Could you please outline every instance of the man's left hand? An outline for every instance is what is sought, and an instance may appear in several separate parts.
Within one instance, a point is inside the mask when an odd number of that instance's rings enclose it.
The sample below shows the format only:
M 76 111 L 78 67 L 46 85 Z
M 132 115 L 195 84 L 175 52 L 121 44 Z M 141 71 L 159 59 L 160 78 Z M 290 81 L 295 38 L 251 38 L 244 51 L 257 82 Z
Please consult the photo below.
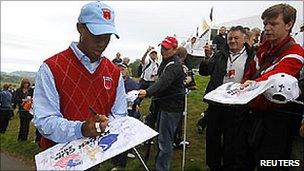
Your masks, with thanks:
M 254 80 L 249 80 L 245 81 L 242 85 L 241 83 L 240 89 L 242 90 L 251 85 L 256 84 L 256 81 Z

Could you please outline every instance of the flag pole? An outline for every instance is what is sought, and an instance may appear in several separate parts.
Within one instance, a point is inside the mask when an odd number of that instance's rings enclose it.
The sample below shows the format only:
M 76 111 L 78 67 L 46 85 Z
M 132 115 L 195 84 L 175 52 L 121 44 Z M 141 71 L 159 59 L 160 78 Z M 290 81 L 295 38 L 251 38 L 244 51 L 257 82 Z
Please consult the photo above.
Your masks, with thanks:
M 210 19 L 211 23 L 210 21 L 209 32 L 208 43 L 211 44 L 211 37 L 213 22 L 213 6 L 212 6 L 209 17 L 210 17 Z

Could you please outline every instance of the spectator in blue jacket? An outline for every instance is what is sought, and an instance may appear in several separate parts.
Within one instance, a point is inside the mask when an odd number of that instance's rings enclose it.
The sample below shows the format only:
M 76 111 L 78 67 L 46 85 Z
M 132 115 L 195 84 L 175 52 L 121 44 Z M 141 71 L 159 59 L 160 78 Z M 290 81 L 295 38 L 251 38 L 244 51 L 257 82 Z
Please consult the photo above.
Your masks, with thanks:
M 12 108 L 12 95 L 8 89 L 9 87 L 8 83 L 3 85 L 3 89 L 0 93 L 0 133 L 5 133 L 8 126 L 9 121 L 13 111 Z

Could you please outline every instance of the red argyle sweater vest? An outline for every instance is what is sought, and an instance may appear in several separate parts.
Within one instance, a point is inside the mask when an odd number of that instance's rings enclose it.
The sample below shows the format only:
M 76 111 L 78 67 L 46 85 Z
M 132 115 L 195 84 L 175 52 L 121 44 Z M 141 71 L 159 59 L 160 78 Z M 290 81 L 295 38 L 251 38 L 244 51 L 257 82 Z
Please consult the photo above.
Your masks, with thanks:
M 89 106 L 92 106 L 99 114 L 108 115 L 114 103 L 116 96 L 116 92 L 118 84 L 120 73 L 119 69 L 111 62 L 107 58 L 103 58 L 100 64 L 92 75 L 74 54 L 71 48 L 68 49 L 47 59 L 45 62 L 49 67 L 54 77 L 55 84 L 59 95 L 60 111 L 63 115 L 63 117 L 69 120 L 75 120 L 84 121 L 93 114 L 89 110 Z M 43 137 L 40 142 L 40 145 L 44 150 L 56 144 L 52 141 Z

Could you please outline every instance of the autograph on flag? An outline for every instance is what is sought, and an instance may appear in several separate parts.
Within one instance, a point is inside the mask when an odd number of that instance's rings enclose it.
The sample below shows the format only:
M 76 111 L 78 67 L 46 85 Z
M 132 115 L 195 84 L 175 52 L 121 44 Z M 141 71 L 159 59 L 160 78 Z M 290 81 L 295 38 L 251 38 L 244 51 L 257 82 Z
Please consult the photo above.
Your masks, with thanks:
M 265 81 L 261 81 L 256 83 L 256 84 L 249 86 L 242 90 L 240 88 L 241 83 L 234 83 L 232 82 L 226 83 L 220 86 L 214 90 L 208 93 L 204 96 L 204 99 L 207 100 L 223 104 L 238 104 L 243 105 L 241 104 L 246 104 L 253 99 L 259 95 L 263 93 L 273 85 L 274 80 L 267 80 Z
M 152 138 L 158 134 L 158 133 L 144 124 L 140 121 L 134 118 L 126 116 L 116 119 L 109 123 L 109 131 L 96 138 L 85 138 L 77 140 L 62 144 L 58 144 L 36 155 L 35 158 L 37 170 L 84 170 L 102 162 L 138 145 L 147 140 Z

